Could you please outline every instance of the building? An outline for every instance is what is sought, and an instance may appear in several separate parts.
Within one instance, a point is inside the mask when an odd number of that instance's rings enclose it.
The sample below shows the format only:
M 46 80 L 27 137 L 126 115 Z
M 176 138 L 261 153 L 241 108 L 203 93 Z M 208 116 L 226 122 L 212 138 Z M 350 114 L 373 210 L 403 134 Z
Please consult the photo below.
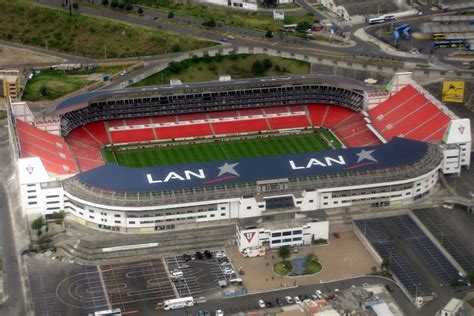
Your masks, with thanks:
M 459 312 L 462 310 L 463 305 L 463 301 L 459 299 L 455 298 L 453 298 L 440 310 L 439 315 L 442 316 L 454 316 L 463 315 L 463 314 Z
M 10 97 L 14 101 L 19 98 L 20 90 L 20 78 L 18 70 L 0 70 L 0 97 L 5 98 Z
M 359 16 L 380 15 L 388 13 L 392 13 L 398 11 L 398 7 L 393 0 L 380 0 L 376 1 L 360 0 L 320 0 L 320 3 L 333 12 L 338 16 L 345 20 L 349 20 L 353 16 Z
M 296 246 L 311 245 L 314 240 L 321 239 L 329 240 L 329 221 L 312 221 L 308 222 L 308 219 L 295 220 L 282 222 L 262 222 L 253 227 L 247 227 L 237 226 L 236 235 L 236 239 L 239 251 L 241 252 L 248 248 L 257 248 L 264 247 L 267 249 L 272 249 L 284 246 Z
M 360 82 L 337 77 L 312 75 L 267 79 L 253 79 L 159 87 L 92 92 L 70 98 L 56 107 L 56 116 L 45 124 L 24 109 L 24 104 L 11 104 L 9 108 L 15 118 L 9 121 L 14 149 L 18 157 L 18 169 L 23 209 L 27 215 L 50 217 L 56 210 L 66 211 L 71 219 L 94 228 L 131 233 L 192 228 L 203 222 L 232 223 L 243 220 L 271 222 L 305 219 L 299 226 L 310 225 L 310 234 L 318 234 L 313 228 L 312 211 L 357 206 L 376 208 L 397 205 L 407 205 L 426 196 L 436 188 L 440 172 L 459 174 L 460 167 L 469 167 L 471 142 L 469 120 L 462 120 L 448 112 L 405 74 L 400 74 L 390 84 L 392 92 L 377 95 L 374 103 Z M 347 148 L 305 153 L 142 168 L 128 168 L 102 162 L 100 150 L 111 143 L 135 143 L 145 146 L 152 141 L 175 140 L 191 141 L 196 138 L 195 130 L 201 130 L 200 141 L 210 141 L 228 134 L 249 137 L 263 137 L 262 129 L 271 129 L 275 132 L 286 133 L 296 130 L 300 134 L 308 125 L 332 129 Z M 412 111 L 422 104 L 424 116 Z M 262 234 L 276 230 L 262 226 Z M 428 122 L 425 115 L 436 120 Z M 393 111 L 393 104 L 397 104 L 397 111 Z M 168 135 L 157 139 L 155 135 Z
M 201 2 L 208 3 L 221 6 L 225 6 L 229 7 L 236 8 L 253 11 L 257 11 L 258 5 L 257 0 L 198 0 Z

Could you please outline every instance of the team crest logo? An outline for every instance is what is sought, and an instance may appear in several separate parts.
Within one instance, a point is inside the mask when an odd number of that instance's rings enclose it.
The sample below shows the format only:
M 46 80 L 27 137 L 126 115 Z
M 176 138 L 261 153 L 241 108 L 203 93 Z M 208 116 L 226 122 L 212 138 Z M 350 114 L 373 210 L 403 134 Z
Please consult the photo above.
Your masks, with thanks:
M 26 167 L 27 172 L 31 175 L 33 173 L 34 169 L 35 168 L 31 166 L 27 166 L 29 167 Z
M 251 242 L 255 234 L 255 232 L 251 232 L 247 233 L 243 233 L 244 236 L 248 242 L 249 243 Z
M 465 129 L 466 128 L 462 125 L 461 124 L 458 128 L 459 131 L 462 135 L 464 133 Z

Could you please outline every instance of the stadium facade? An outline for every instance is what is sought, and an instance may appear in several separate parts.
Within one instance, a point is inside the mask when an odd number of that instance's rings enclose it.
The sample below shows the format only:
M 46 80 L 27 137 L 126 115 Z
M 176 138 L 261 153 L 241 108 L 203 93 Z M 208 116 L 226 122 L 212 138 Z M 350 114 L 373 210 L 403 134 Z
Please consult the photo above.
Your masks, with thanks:
M 65 210 L 71 218 L 84 225 L 107 230 L 136 233 L 196 227 L 199 223 L 213 221 L 217 224 L 236 220 L 261 219 L 268 221 L 300 219 L 317 210 L 357 206 L 377 208 L 396 205 L 407 205 L 428 195 L 437 185 L 440 173 L 458 175 L 462 167 L 469 167 L 471 147 L 470 121 L 458 118 L 419 86 L 406 74 L 397 74 L 391 82 L 391 91 L 368 94 L 359 82 L 328 76 L 311 76 L 250 80 L 162 87 L 93 92 L 68 99 L 57 106 L 52 117 L 41 120 L 35 119 L 25 103 L 11 103 L 9 109 L 9 125 L 13 136 L 12 145 L 18 156 L 18 171 L 23 208 L 28 215 L 42 214 L 48 218 L 55 212 Z M 113 164 L 100 165 L 93 168 L 78 168 L 79 157 L 70 157 L 61 150 L 77 146 L 78 139 L 69 138 L 69 143 L 62 143 L 74 131 L 90 124 L 119 120 L 131 120 L 169 116 L 180 117 L 174 122 L 139 125 L 143 133 L 155 129 L 150 137 L 157 137 L 157 127 L 179 127 L 182 116 L 205 112 L 207 118 L 185 124 L 211 125 L 211 130 L 215 132 L 211 113 L 230 111 L 241 113 L 252 108 L 264 112 L 252 116 L 252 121 L 259 119 L 267 122 L 277 118 L 265 112 L 265 108 L 298 104 L 305 109 L 314 103 L 326 105 L 325 113 L 318 115 L 308 111 L 293 117 L 307 117 L 316 126 L 323 126 L 315 120 L 327 120 L 332 107 L 342 108 L 355 112 L 342 120 L 350 121 L 355 116 L 363 121 L 340 131 L 355 134 L 359 126 L 373 145 L 361 146 L 307 153 L 143 168 L 128 168 Z M 443 119 L 444 127 L 424 132 L 422 141 L 413 136 L 415 127 L 404 134 L 393 135 L 395 122 L 402 121 L 408 114 L 401 114 L 382 127 L 383 120 L 403 111 L 402 103 L 393 105 L 382 113 L 378 113 L 401 93 L 417 93 L 407 99 L 422 101 L 424 110 L 436 111 L 435 117 Z M 28 140 L 48 137 L 55 134 L 50 143 L 55 143 L 61 164 L 52 162 L 51 151 L 43 153 Z M 107 134 L 118 133 L 108 124 L 104 123 Z M 138 125 L 119 127 L 126 131 L 136 130 Z M 35 132 L 26 124 L 41 130 L 36 137 Z M 103 144 L 114 137 L 104 136 Z M 187 142 L 195 137 L 182 137 Z M 103 136 L 92 135 L 97 141 Z M 142 141 L 139 146 L 151 143 Z M 345 124 L 337 123 L 337 128 Z

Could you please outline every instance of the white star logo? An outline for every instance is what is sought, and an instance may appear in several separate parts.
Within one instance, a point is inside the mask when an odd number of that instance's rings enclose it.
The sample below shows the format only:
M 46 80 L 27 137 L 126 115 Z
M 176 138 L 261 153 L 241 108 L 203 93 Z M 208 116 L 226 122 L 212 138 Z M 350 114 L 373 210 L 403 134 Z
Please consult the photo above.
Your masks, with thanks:
M 228 173 L 236 176 L 240 176 L 238 172 L 234 169 L 239 163 L 229 164 L 227 162 L 222 166 L 217 168 L 220 170 L 218 176 L 216 177 L 219 177 L 224 174 Z
M 365 151 L 367 150 L 362 149 L 360 153 L 356 154 L 357 157 L 358 155 L 358 159 L 357 163 L 361 162 L 363 160 L 367 160 L 375 162 L 379 162 L 372 156 L 372 153 L 376 150 L 371 150 Z

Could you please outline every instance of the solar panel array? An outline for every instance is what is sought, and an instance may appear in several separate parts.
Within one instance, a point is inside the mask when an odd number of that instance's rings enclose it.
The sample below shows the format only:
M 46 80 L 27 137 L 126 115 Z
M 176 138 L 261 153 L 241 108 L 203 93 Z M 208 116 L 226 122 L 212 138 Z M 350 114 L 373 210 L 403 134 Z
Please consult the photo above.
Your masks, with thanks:
M 397 277 L 403 285 L 412 296 L 427 296 L 431 295 L 433 291 L 429 288 L 418 274 L 412 267 L 405 256 L 401 252 L 397 246 L 390 238 L 381 226 L 381 219 L 369 219 L 367 220 L 358 220 L 354 222 L 367 239 L 382 258 L 388 258 L 390 263 L 389 268 Z
M 446 225 L 444 224 L 442 216 L 433 210 L 424 209 L 415 211 L 414 213 L 423 224 L 437 239 L 442 245 L 461 266 L 466 272 L 474 272 L 474 257 L 463 242 L 459 240 L 455 233 L 448 229 Z M 474 216 L 472 216 L 472 222 L 474 226 Z
M 393 223 L 410 245 L 417 253 L 431 270 L 446 284 L 459 277 L 459 272 L 448 260 L 439 249 L 426 235 L 414 221 L 407 215 L 402 215 L 400 216 L 390 217 L 389 220 Z

